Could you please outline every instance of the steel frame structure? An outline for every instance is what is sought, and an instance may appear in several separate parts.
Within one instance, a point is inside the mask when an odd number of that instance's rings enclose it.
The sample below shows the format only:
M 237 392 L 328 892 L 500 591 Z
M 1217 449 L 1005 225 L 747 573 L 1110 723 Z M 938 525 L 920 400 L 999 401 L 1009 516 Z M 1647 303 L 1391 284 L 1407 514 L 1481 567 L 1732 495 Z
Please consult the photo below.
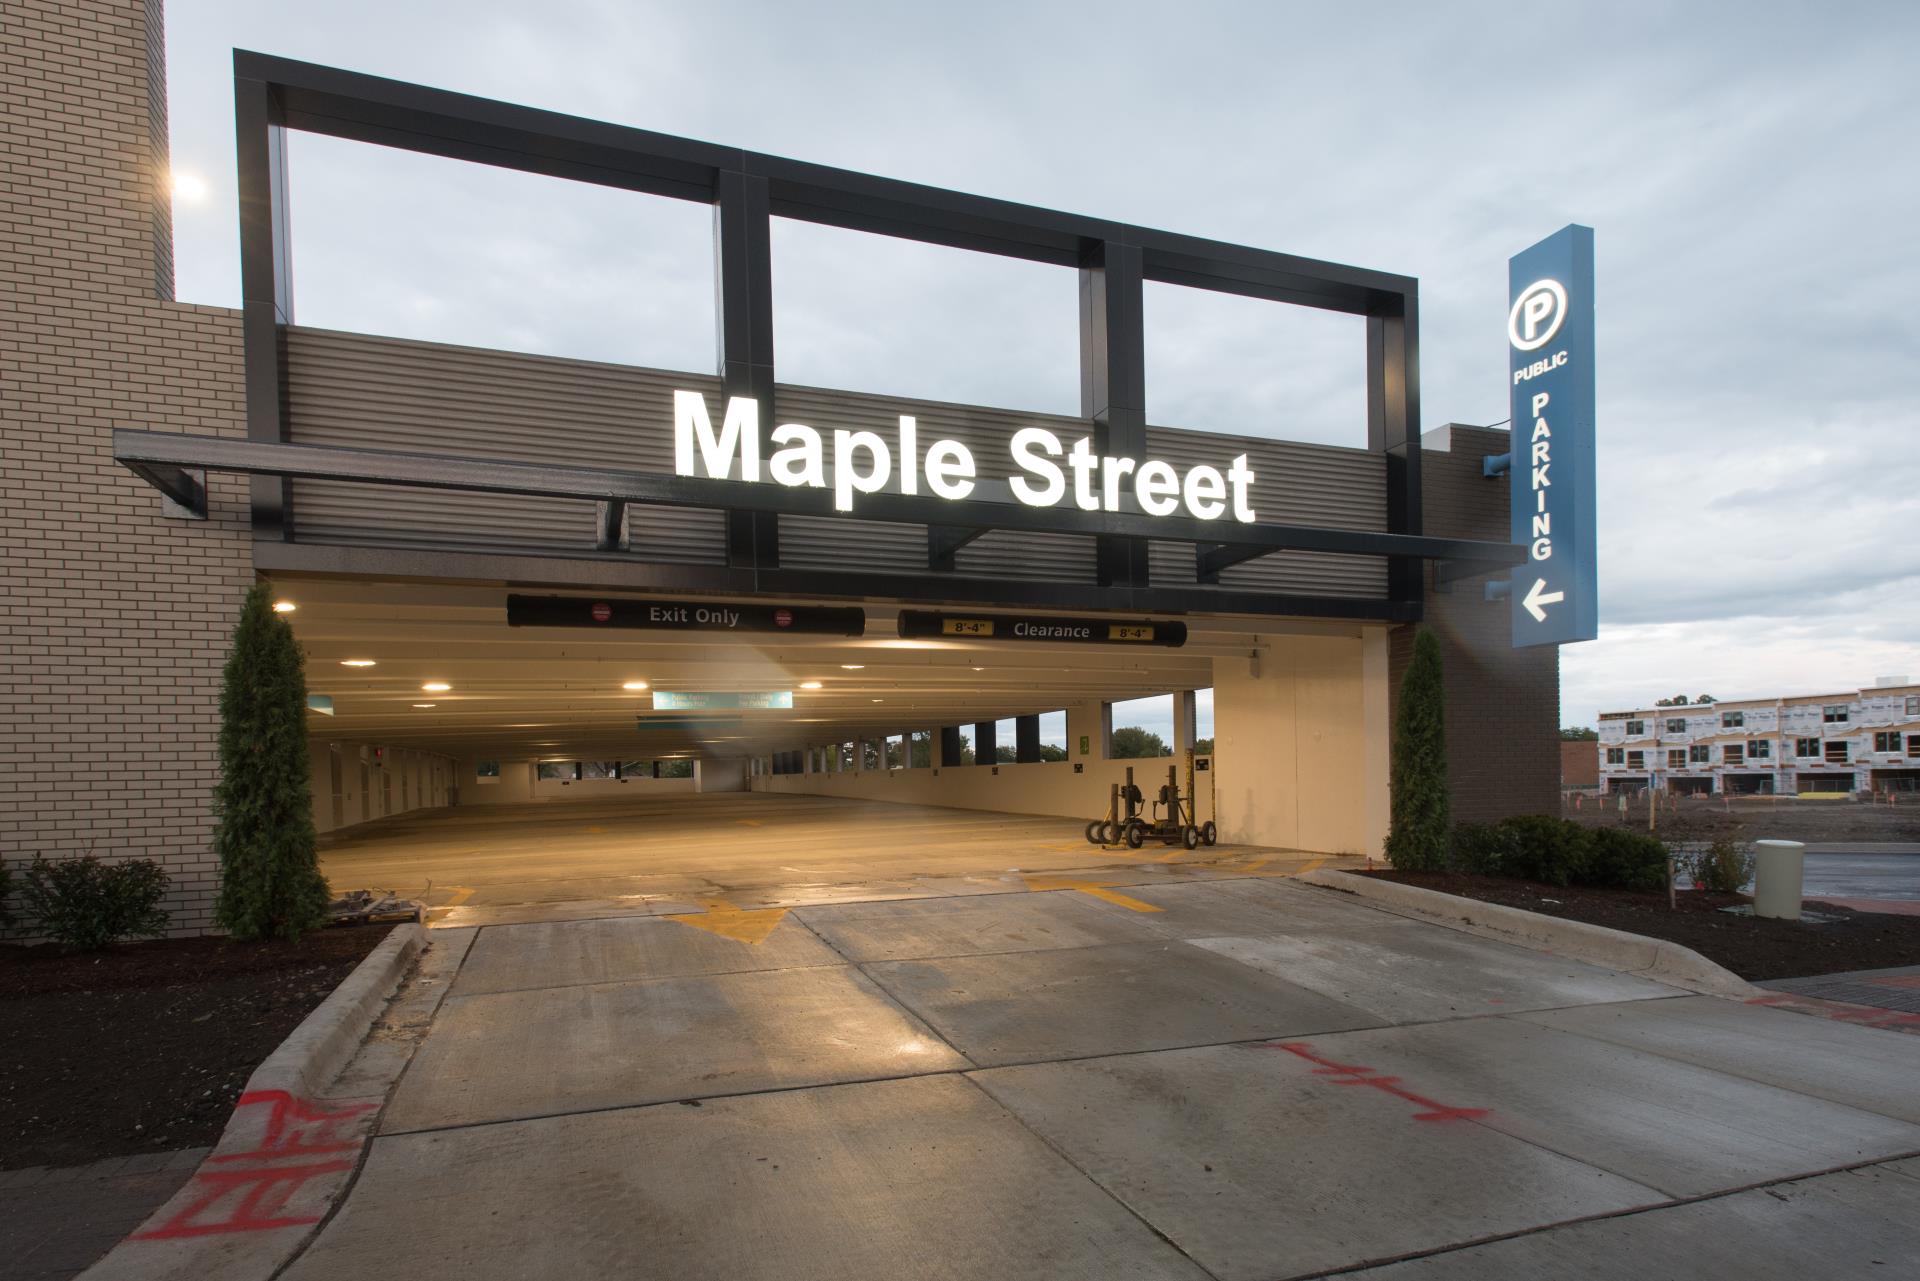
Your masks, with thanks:
M 1525 551 L 1509 544 L 1423 537 L 1420 492 L 1416 282 L 1412 279 L 829 168 L 236 49 L 234 53 L 247 441 L 140 431 L 115 432 L 115 456 L 186 511 L 205 514 L 204 469 L 249 475 L 256 564 L 259 568 L 796 595 L 969 601 L 1152 613 L 1201 611 L 1413 621 L 1421 615 L 1423 558 L 1486 571 L 1522 561 Z M 1365 317 L 1369 448 L 1386 456 L 1387 532 L 1211 522 L 886 494 L 864 495 L 857 513 L 834 512 L 824 492 L 665 475 L 290 444 L 284 330 L 293 323 L 285 136 L 291 129 L 711 205 L 715 215 L 719 371 L 723 394 L 757 398 L 763 435 L 777 423 L 770 240 L 773 216 L 1068 267 L 1079 271 L 1081 403 L 1101 454 L 1145 456 L 1143 286 L 1149 279 Z M 287 480 L 300 477 L 583 499 L 598 504 L 596 545 L 572 557 L 299 543 Z M 929 563 L 925 575 L 781 568 L 780 515 L 831 515 L 925 526 Z M 973 580 L 955 574 L 955 551 L 989 529 L 1062 531 L 1096 538 L 1096 582 Z M 1222 569 L 1286 548 L 1387 558 L 1387 598 L 1308 597 L 1219 587 Z M 649 565 L 617 551 L 627 503 L 717 508 L 727 512 L 725 566 Z M 1154 585 L 1148 576 L 1148 539 L 1193 542 L 1197 585 Z

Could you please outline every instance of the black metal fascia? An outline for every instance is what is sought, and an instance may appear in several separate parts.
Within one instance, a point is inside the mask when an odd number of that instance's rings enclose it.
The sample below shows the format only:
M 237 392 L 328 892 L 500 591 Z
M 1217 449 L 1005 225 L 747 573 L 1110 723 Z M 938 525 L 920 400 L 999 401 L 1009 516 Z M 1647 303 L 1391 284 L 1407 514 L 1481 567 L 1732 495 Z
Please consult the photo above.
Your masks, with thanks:
M 699 202 L 713 201 L 719 172 L 732 171 L 766 178 L 776 214 L 909 239 L 1074 267 L 1091 246 L 1109 242 L 1139 245 L 1146 255 L 1148 278 L 1349 312 L 1376 314 L 1416 288 L 1412 279 L 1394 274 L 1162 231 L 831 167 L 245 50 L 234 50 L 235 76 L 273 87 L 274 125 Z
M 329 446 L 289 444 L 118 428 L 113 435 L 114 459 L 140 475 L 158 468 L 196 468 L 244 475 L 336 480 L 366 484 L 698 508 L 771 511 L 783 514 L 912 524 L 1220 543 L 1257 548 L 1519 564 L 1526 549 L 1512 544 L 1375 532 L 1265 524 L 1229 526 L 1187 517 L 1152 517 L 1129 512 L 1098 512 L 882 493 L 862 495 L 854 512 L 836 510 L 830 491 L 599 468 L 557 466 Z
M 256 543 L 253 563 L 261 571 L 358 578 L 499 581 L 510 585 L 723 595 L 776 595 L 791 599 L 895 600 L 932 604 L 972 604 L 1133 615 L 1213 614 L 1399 623 L 1419 621 L 1419 603 L 1365 598 L 1304 596 L 1192 586 L 1118 588 L 1053 580 L 987 579 L 860 571 L 738 568 L 653 563 L 622 555 L 559 556 L 531 551 L 478 551 L 461 547 L 296 543 Z

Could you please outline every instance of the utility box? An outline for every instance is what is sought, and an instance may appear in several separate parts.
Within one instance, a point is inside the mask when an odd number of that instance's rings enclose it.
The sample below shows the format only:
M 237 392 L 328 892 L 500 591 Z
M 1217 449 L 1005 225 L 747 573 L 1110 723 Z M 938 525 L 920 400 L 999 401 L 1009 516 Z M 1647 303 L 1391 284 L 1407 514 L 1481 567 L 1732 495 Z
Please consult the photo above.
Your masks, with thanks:
M 1755 916 L 1798 920 L 1801 914 L 1804 868 L 1804 843 L 1782 840 L 1760 840 L 1755 843 L 1755 879 L 1753 909 Z

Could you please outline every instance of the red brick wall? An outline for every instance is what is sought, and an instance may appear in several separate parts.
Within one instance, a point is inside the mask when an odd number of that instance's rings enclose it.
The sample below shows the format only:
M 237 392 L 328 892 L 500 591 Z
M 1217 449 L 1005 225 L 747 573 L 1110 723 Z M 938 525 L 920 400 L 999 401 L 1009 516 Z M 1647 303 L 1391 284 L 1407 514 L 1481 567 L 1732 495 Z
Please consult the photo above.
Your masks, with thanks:
M 1559 688 L 1557 647 L 1512 649 L 1509 602 L 1485 602 L 1481 577 L 1436 589 L 1429 566 L 1424 624 L 1440 638 L 1445 681 L 1448 770 L 1454 819 L 1486 822 L 1515 814 L 1559 812 Z M 1509 536 L 1508 481 L 1481 476 L 1483 456 L 1507 452 L 1510 440 L 1506 431 L 1455 427 L 1449 451 L 1425 450 L 1422 455 L 1422 492 L 1426 533 L 1506 542 Z M 1390 671 L 1395 694 L 1410 658 L 1414 627 L 1396 628 L 1390 647 Z

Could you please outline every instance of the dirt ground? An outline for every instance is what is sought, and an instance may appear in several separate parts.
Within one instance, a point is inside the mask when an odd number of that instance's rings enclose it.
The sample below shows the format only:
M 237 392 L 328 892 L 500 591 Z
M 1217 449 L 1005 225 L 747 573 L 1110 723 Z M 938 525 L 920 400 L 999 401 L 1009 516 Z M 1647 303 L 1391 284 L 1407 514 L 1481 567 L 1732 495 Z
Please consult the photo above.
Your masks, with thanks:
M 1677 909 L 1669 908 L 1666 893 L 1558 886 L 1516 879 L 1451 873 L 1375 872 L 1371 875 L 1449 893 L 1677 942 L 1696 951 L 1751 982 L 1920 964 L 1920 916 L 1863 913 L 1809 899 L 1803 906 L 1808 910 L 1841 918 L 1830 923 L 1814 924 L 1733 915 L 1718 909 L 1749 902 L 1744 896 L 1681 890 L 1677 895 Z
M 78 1164 L 113 1156 L 213 1144 L 253 1070 L 392 928 L 384 925 L 321 930 L 295 943 L 241 943 L 213 937 L 132 943 L 95 953 L 70 953 L 52 945 L 0 947 L 0 1168 Z
M 1660 802 L 1654 834 L 1667 841 L 1713 840 L 1724 835 L 1738 840 L 1779 839 L 1812 842 L 1920 841 L 1920 803 L 1890 806 L 1849 800 L 1801 801 L 1785 797 L 1664 797 Z M 1588 826 L 1630 826 L 1646 831 L 1649 817 L 1646 799 L 1631 797 L 1627 817 L 1623 820 L 1615 797 L 1584 797 L 1578 807 L 1570 800 L 1563 807 L 1564 816 Z

